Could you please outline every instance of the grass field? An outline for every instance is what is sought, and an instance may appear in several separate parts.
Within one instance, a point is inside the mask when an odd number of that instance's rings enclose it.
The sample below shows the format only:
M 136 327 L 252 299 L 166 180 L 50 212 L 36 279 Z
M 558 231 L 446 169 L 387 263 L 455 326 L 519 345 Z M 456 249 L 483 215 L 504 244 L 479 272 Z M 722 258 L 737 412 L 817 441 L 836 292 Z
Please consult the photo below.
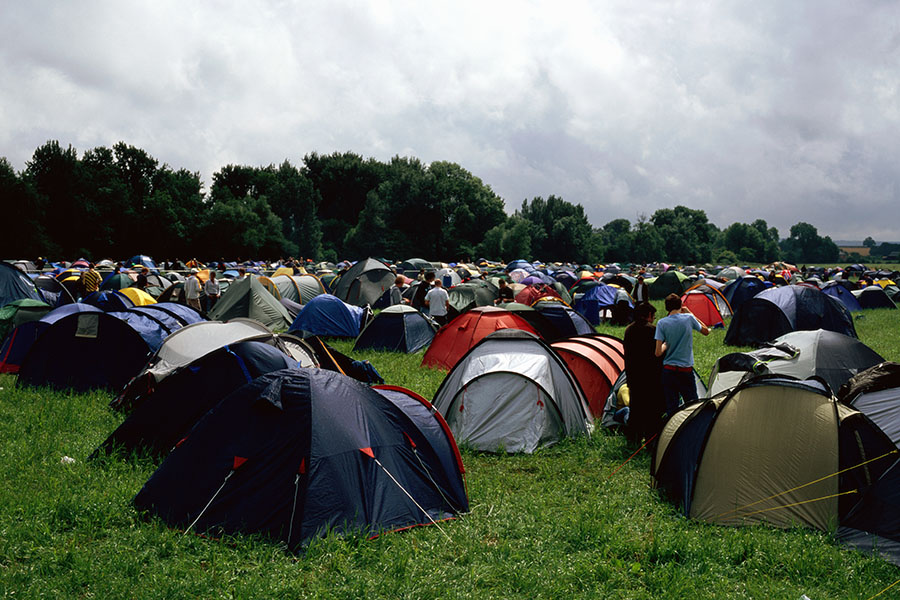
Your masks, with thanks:
M 622 436 L 599 432 L 590 439 L 571 440 L 529 456 L 500 456 L 464 452 L 472 512 L 442 526 L 452 542 L 433 526 L 384 535 L 374 540 L 328 538 L 314 543 L 303 555 L 292 555 L 276 543 L 246 535 L 214 541 L 172 530 L 156 520 L 144 520 L 129 503 L 156 466 L 150 459 L 135 457 L 88 462 L 84 459 L 118 424 L 122 417 L 108 409 L 109 394 L 72 394 L 16 389 L 14 377 L 0 375 L 0 596 L 15 598 L 705 598 L 872 598 L 900 578 L 900 569 L 884 561 L 838 546 L 828 533 L 798 529 L 787 531 L 761 527 L 727 528 L 688 521 L 650 488 L 649 456 L 642 452 L 612 476 L 630 454 Z M 444 373 L 420 368 L 421 354 L 352 353 L 350 342 L 337 342 L 338 349 L 370 360 L 389 383 L 405 386 L 431 399 Z M 855 321 L 861 339 L 889 360 L 900 361 L 900 311 L 867 311 Z M 696 339 L 697 367 L 706 378 L 716 358 L 735 349 L 722 346 L 723 330 Z M 900 584 L 877 597 L 900 597 Z M 601 327 L 604 332 L 622 336 L 623 328 Z M 63 456 L 76 458 L 74 464 L 61 464 Z

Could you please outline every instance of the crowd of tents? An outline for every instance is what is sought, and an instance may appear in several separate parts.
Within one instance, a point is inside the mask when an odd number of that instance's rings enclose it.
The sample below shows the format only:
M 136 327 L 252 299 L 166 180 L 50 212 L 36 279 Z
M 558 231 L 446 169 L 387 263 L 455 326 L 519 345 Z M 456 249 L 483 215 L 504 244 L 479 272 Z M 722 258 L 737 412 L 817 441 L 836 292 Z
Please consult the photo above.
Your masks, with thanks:
M 837 527 L 839 539 L 900 561 L 900 391 L 897 368 L 857 339 L 853 315 L 868 308 L 897 308 L 897 272 L 871 271 L 860 265 L 833 270 L 776 265 L 762 271 L 737 267 L 672 268 L 668 265 L 549 265 L 526 262 L 433 263 L 420 259 L 393 262 L 372 258 L 352 263 L 170 263 L 159 266 L 147 256 L 137 256 L 123 263 L 100 261 L 101 290 L 87 295 L 79 285 L 89 263 L 0 263 L 0 372 L 18 374 L 18 384 L 77 390 L 104 388 L 116 394 L 111 407 L 123 413 L 123 422 L 93 453 L 152 452 L 164 460 L 134 499 L 134 505 L 181 529 L 202 532 L 262 532 L 296 549 L 329 531 L 369 534 L 443 521 L 466 512 L 469 505 L 458 444 L 479 452 L 531 453 L 569 436 L 591 435 L 597 427 L 620 427 L 626 419 L 628 392 L 622 339 L 596 332 L 596 324 L 628 325 L 635 302 L 633 293 L 639 277 L 648 285 L 651 300 L 675 293 L 709 327 L 727 327 L 724 343 L 745 349 L 719 357 L 707 382 L 696 376 L 700 401 L 674 414 L 653 446 L 653 483 L 692 518 L 731 525 L 758 522 L 779 526 Z M 354 350 L 422 353 L 422 366 L 447 372 L 433 399 L 384 382 L 374 366 L 335 350 L 329 338 L 354 339 Z M 450 321 L 440 329 L 416 299 L 430 271 L 450 290 Z M 223 296 L 204 313 L 187 306 L 183 289 L 185 277 L 208 278 L 216 270 Z M 498 303 L 500 280 L 513 289 L 514 302 Z M 390 290 L 400 275 L 403 303 L 392 305 Z M 136 287 L 141 268 L 150 272 L 141 288 Z

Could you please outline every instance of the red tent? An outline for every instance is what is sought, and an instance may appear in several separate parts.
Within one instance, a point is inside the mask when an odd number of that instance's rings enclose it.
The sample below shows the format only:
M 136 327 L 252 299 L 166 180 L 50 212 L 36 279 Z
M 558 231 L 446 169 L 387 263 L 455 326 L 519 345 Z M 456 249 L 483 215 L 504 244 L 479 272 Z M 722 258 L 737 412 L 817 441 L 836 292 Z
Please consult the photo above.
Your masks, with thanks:
M 606 401 L 612 387 L 624 368 L 623 344 L 619 339 L 608 336 L 594 335 L 572 337 L 552 343 L 551 347 L 560 355 L 575 376 L 587 399 L 591 412 L 595 418 L 601 418 Z
M 538 332 L 524 319 L 518 315 L 498 307 L 485 306 L 475 308 L 459 315 L 438 331 L 423 358 L 422 365 L 448 370 L 452 368 L 465 353 L 487 335 L 500 329 L 520 329 L 539 336 Z
M 724 321 L 722 316 L 714 301 L 706 294 L 698 291 L 687 293 L 682 296 L 682 304 L 688 308 L 699 320 L 709 328 L 718 327 L 724 327 Z
M 516 302 L 530 306 L 537 300 L 544 297 L 551 297 L 560 298 L 559 293 L 551 287 L 545 284 L 537 286 L 533 285 L 529 285 L 515 296 L 515 300 Z

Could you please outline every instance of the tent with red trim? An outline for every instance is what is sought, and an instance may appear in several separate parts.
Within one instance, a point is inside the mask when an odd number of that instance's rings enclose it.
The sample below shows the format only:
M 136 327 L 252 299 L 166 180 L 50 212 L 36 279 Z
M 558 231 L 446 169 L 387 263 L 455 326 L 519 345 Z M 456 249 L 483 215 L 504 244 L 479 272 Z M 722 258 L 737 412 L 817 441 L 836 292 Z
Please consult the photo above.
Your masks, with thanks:
M 580 387 L 564 361 L 537 336 L 521 330 L 505 329 L 493 333 L 483 339 L 458 362 L 443 381 L 434 398 L 434 405 L 444 416 L 459 443 L 485 452 L 531 453 L 539 448 L 554 444 L 562 438 L 589 434 L 593 421 L 589 406 Z
M 687 307 L 703 324 L 710 328 L 724 328 L 724 321 L 723 316 L 712 298 L 700 290 L 685 293 L 681 298 L 683 306 Z
M 519 329 L 537 335 L 537 331 L 522 317 L 507 310 L 496 307 L 477 307 L 455 318 L 437 332 L 423 358 L 422 365 L 447 370 L 451 369 L 464 354 L 486 336 L 500 329 Z
M 606 401 L 613 386 L 624 368 L 624 347 L 622 341 L 617 338 L 599 335 L 576 336 L 551 343 L 551 347 L 565 362 L 574 375 L 584 393 L 593 416 L 596 420 L 602 417 Z
M 154 514 L 173 527 L 205 534 L 260 533 L 298 550 L 327 533 L 374 536 L 386 531 L 436 523 L 469 510 L 462 465 L 448 430 L 428 405 L 411 393 L 399 394 L 377 390 L 337 373 L 323 370 L 275 370 L 234 391 L 200 420 L 185 440 L 167 457 L 133 500 L 136 509 Z

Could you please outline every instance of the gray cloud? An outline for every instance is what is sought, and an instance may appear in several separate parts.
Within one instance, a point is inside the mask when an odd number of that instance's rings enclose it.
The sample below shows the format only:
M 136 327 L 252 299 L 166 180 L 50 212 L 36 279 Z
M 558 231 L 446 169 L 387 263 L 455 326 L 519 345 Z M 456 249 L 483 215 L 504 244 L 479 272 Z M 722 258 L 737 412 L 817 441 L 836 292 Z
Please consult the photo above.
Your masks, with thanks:
M 334 2 L 184 3 L 169 1 L 126 3 L 98 0 L 84 3 L 8 3 L 0 27 L 0 150 L 20 170 L 37 147 L 52 138 L 82 150 L 123 141 L 145 149 L 162 162 L 200 172 L 208 184 L 214 171 L 229 163 L 264 165 L 289 159 L 297 164 L 307 152 L 351 151 L 385 160 L 397 154 L 457 162 L 493 187 L 512 212 L 526 198 L 554 194 L 583 205 L 596 227 L 621 216 L 631 220 L 677 204 L 703 209 L 718 226 L 763 218 L 786 235 L 791 225 L 803 219 L 834 238 L 897 240 L 900 109 L 900 6 L 875 0 L 736 3 L 602 2 Z

